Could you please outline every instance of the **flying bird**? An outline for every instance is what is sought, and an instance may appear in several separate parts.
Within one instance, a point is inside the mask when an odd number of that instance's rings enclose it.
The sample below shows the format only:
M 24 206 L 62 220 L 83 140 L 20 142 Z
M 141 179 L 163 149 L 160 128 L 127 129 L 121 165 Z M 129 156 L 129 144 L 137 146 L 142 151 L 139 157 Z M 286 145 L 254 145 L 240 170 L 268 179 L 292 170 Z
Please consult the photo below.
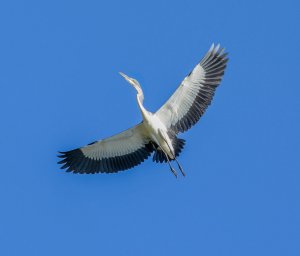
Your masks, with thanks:
M 211 102 L 217 87 L 220 83 L 224 73 L 228 59 L 224 49 L 213 44 L 207 53 L 189 74 L 184 79 L 174 93 L 159 110 L 153 113 L 145 109 L 143 105 L 144 95 L 141 86 L 137 80 L 128 76 L 121 72 L 120 75 L 131 85 L 137 90 L 137 102 L 143 118 L 142 122 L 131 128 L 111 137 L 91 143 L 83 147 L 64 152 L 59 152 L 59 157 L 63 159 L 57 163 L 62 164 L 61 170 L 67 168 L 67 172 L 92 174 L 97 173 L 114 173 L 120 171 L 129 169 L 140 164 L 153 153 L 153 161 L 159 163 L 168 163 L 169 167 L 173 174 L 177 177 L 177 173 L 171 164 L 172 160 L 176 162 L 183 176 L 185 176 L 185 172 L 177 159 L 185 144 L 185 140 L 177 137 L 178 134 L 186 131 L 196 124 Z

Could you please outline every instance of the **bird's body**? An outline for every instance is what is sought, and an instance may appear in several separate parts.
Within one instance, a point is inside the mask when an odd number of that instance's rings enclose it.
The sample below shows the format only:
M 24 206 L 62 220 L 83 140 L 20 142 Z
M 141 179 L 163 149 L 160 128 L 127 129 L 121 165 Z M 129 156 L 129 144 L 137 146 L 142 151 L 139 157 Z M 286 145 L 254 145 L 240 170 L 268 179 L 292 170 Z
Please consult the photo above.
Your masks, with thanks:
M 148 112 L 146 116 L 143 117 L 143 123 L 149 137 L 166 153 L 167 153 L 168 157 L 173 160 L 174 158 L 174 149 L 172 145 L 172 140 L 168 134 L 167 128 L 165 126 L 159 118 L 154 114 L 150 112 Z
M 170 98 L 157 112 L 152 113 L 143 106 L 144 94 L 138 81 L 120 72 L 120 74 L 137 90 L 137 102 L 143 118 L 142 122 L 136 126 L 109 138 L 92 143 L 80 148 L 65 152 L 61 152 L 60 158 L 64 158 L 58 163 L 63 164 L 62 168 L 68 168 L 67 171 L 72 171 L 75 173 L 93 173 L 104 172 L 109 173 L 129 169 L 141 163 L 154 152 L 153 161 L 162 163 L 167 162 L 175 176 L 177 176 L 175 169 L 171 165 L 171 161 L 176 161 L 181 172 L 184 176 L 185 174 L 177 159 L 184 146 L 185 141 L 177 137 L 178 133 L 186 131 L 193 126 L 197 122 L 211 102 L 215 90 L 221 81 L 228 60 L 225 51 L 218 46 L 213 45 L 201 61 L 183 81 L 175 92 Z

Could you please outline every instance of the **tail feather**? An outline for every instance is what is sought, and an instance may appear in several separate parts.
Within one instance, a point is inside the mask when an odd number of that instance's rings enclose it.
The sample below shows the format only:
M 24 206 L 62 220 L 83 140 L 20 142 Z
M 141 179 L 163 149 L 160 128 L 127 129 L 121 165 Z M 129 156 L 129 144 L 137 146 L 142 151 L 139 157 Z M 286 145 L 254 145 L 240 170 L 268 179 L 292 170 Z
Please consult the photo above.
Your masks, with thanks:
M 178 157 L 184 147 L 185 143 L 185 140 L 183 139 L 177 138 L 175 135 L 172 139 L 172 145 L 174 149 L 175 153 L 175 157 Z M 163 151 L 158 147 L 156 147 L 156 150 L 153 156 L 153 161 L 159 163 L 167 162 L 167 159 Z M 170 159 L 171 161 L 175 159 Z
M 183 149 L 185 144 L 185 140 L 183 139 L 177 138 L 174 140 L 173 138 L 173 147 L 175 150 L 175 155 L 177 158 Z

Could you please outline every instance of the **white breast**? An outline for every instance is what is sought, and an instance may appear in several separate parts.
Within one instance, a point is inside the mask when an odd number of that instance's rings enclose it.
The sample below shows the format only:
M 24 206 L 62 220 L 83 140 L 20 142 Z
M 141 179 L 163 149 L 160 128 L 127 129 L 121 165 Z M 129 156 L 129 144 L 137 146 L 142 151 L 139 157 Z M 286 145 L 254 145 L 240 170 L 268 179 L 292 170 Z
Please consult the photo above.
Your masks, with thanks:
M 167 132 L 167 128 L 165 126 L 155 114 L 149 113 L 144 119 L 145 126 L 148 132 L 149 137 L 157 144 L 168 154 L 170 158 L 173 158 L 174 151 L 172 143 L 169 137 Z

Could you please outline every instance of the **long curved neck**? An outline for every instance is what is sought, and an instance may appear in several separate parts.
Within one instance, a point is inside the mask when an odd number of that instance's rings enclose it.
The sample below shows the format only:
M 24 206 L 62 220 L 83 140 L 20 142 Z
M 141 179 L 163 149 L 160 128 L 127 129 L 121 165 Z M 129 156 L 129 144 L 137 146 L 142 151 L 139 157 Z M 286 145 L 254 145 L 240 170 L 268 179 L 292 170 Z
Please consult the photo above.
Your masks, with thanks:
M 142 92 L 141 88 L 137 87 L 135 87 L 137 91 L 137 101 L 143 117 L 143 119 L 146 119 L 148 115 L 148 111 L 145 109 L 143 105 L 144 97 L 143 90 Z

